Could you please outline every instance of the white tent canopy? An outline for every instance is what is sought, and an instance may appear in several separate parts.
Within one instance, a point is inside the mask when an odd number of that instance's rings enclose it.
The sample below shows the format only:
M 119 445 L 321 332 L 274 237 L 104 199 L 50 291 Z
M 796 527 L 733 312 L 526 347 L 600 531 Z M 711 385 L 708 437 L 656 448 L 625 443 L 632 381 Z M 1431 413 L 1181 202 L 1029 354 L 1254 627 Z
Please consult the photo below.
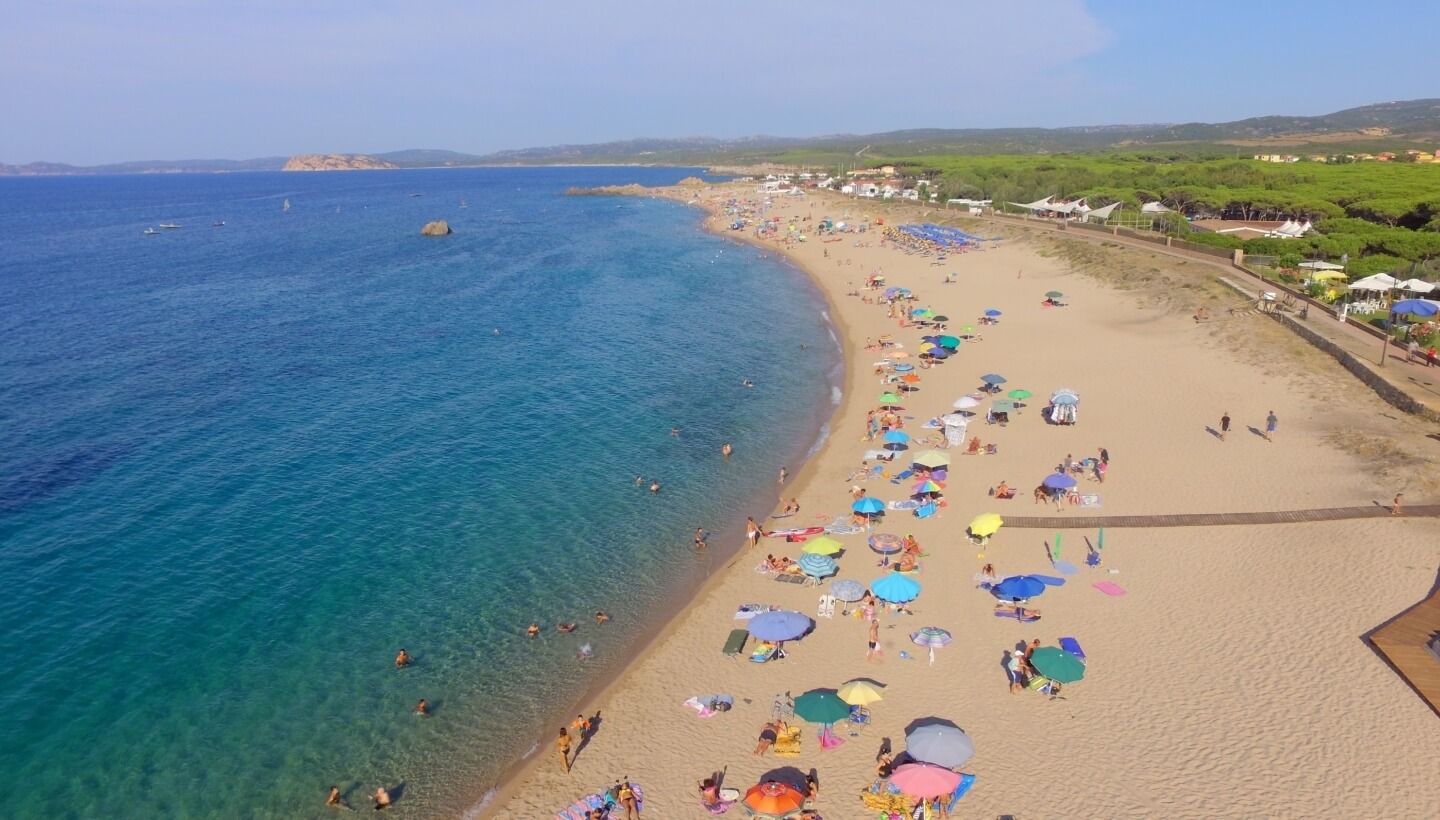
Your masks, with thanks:
M 1350 283 L 1349 288 L 1353 290 L 1387 291 L 1395 289 L 1400 282 L 1389 275 L 1381 273 Z
M 1339 271 L 1344 269 L 1344 266 L 1322 261 L 1312 261 L 1310 262 L 1301 262 L 1298 267 L 1315 270 L 1326 271 Z
M 1098 209 L 1091 210 L 1085 215 L 1087 219 L 1105 219 L 1109 217 L 1113 211 L 1120 206 L 1121 202 L 1116 202 Z
M 1166 213 L 1171 210 L 1159 202 L 1147 202 L 1142 205 L 1141 212 L 1149 214 L 1158 213 Z
M 1399 282 L 1398 289 L 1419 293 L 1428 293 L 1434 290 L 1436 286 L 1413 278 L 1400 283 Z

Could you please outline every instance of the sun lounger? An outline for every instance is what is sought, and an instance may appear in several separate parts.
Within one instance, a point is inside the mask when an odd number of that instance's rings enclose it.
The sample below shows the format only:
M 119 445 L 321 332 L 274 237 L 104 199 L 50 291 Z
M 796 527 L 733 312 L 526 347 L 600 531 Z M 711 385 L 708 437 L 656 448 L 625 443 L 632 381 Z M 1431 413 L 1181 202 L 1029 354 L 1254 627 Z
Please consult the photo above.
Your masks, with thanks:
M 742 654 L 749 637 L 748 631 L 744 629 L 734 629 L 730 633 L 722 649 L 723 653 L 728 656 L 736 656 Z
M 783 573 L 779 573 L 775 575 L 774 580 L 781 582 L 802 585 L 807 584 L 809 580 L 806 576 Z
M 770 611 L 774 608 L 770 605 L 750 604 L 744 604 L 739 607 L 734 617 L 737 620 L 747 620 L 756 616 L 764 612 Z
M 1073 637 L 1062 637 L 1059 642 L 1061 649 L 1074 655 L 1083 661 L 1087 658 L 1077 640 Z

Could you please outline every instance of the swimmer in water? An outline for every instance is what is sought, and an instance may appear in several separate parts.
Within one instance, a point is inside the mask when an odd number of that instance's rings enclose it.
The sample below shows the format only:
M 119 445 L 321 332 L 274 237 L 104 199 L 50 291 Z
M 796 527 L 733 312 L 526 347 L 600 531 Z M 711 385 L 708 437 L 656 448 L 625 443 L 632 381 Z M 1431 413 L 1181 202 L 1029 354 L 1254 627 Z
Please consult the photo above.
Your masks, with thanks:
M 743 382 L 743 386 L 747 388 L 754 388 L 754 383 L 750 380 L 746 378 Z
M 404 648 L 401 648 L 395 660 L 395 664 L 397 668 L 402 668 L 409 665 L 412 662 L 410 657 Z
M 415 715 L 423 717 L 429 717 L 430 715 L 427 703 L 425 699 L 420 699 L 413 711 Z
M 527 629 L 527 636 L 531 638 L 538 636 L 540 632 L 539 626 L 533 622 Z
M 578 655 L 578 659 L 582 661 L 590 659 L 593 655 L 593 648 L 588 642 L 579 648 Z
M 566 624 L 557 622 L 556 627 L 556 631 L 560 633 L 571 633 L 577 628 L 577 624 L 573 622 Z
M 493 335 L 501 335 L 501 329 L 497 327 L 493 331 Z
M 635 486 L 642 486 L 644 481 L 643 476 L 637 475 L 635 479 Z
M 603 625 L 612 619 L 610 616 L 602 611 L 596 611 L 595 618 L 598 625 Z
M 653 480 L 650 485 L 650 492 L 657 495 L 660 490 L 661 486 L 658 480 Z
M 376 789 L 375 798 L 375 808 L 377 811 L 387 809 L 391 806 L 392 802 L 391 798 L 388 792 L 385 788 L 381 787 Z
M 726 442 L 722 444 L 721 452 L 723 457 L 728 459 L 733 453 L 733 448 L 730 443 Z
M 332 785 L 326 800 L 325 805 L 340 808 L 349 808 L 342 796 L 338 786 Z

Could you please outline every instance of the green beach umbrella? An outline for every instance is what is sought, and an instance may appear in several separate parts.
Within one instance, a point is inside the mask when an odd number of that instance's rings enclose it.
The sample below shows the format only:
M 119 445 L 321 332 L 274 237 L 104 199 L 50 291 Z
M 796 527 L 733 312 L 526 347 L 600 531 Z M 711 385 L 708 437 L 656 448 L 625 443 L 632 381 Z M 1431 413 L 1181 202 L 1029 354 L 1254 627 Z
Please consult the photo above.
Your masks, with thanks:
M 1083 679 L 1086 671 L 1085 663 L 1076 656 L 1057 647 L 1042 647 L 1035 650 L 1030 659 L 1031 665 L 1043 676 L 1063 684 L 1072 683 Z
M 1061 547 L 1062 533 L 1058 531 L 1055 538 L 1055 543 L 1053 553 L 1053 559 L 1058 561 L 1061 555 Z
M 794 702 L 794 711 L 797 716 L 808 722 L 820 724 L 831 724 L 848 719 L 850 712 L 850 705 L 840 698 L 836 692 L 827 690 L 813 690 L 796 698 Z
M 963 325 L 959 330 L 963 333 L 974 333 L 977 329 L 972 325 L 968 325 Z
M 1027 399 L 1033 396 L 1033 392 L 1023 389 L 1018 389 L 1008 392 L 1008 397 L 1014 400 L 1022 400 Z
M 879 396 L 879 404 L 884 405 L 901 405 L 901 399 L 894 392 L 885 392 Z
M 948 455 L 936 450 L 926 450 L 918 454 L 912 459 L 912 463 L 935 469 L 947 467 L 950 462 Z
M 1061 298 L 1065 295 L 1061 292 L 1057 291 L 1050 291 L 1045 294 L 1046 297 L 1050 299 L 1056 299 Z
M 1102 526 L 1099 530 L 1097 544 L 1097 551 L 1103 549 L 1104 543 L 1104 529 Z
M 822 536 L 807 541 L 802 549 L 803 553 L 826 555 L 832 555 L 844 550 L 843 544 L 828 536 Z
M 957 337 L 949 335 L 943 335 L 939 337 L 939 342 L 942 347 L 953 348 L 958 348 L 962 341 Z

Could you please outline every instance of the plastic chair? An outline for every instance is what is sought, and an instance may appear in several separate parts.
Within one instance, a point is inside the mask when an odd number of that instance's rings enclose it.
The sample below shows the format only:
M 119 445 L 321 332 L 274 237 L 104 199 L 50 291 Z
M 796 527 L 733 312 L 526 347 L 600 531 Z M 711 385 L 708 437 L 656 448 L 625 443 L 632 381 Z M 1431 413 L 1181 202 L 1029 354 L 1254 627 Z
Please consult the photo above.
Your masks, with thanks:
M 858 734 L 861 728 L 871 722 L 871 717 L 868 709 L 862 706 L 851 705 L 848 720 L 850 727 L 850 734 L 853 736 Z
M 782 719 L 788 721 L 794 718 L 794 701 L 789 691 L 776 695 L 772 703 L 772 717 Z

